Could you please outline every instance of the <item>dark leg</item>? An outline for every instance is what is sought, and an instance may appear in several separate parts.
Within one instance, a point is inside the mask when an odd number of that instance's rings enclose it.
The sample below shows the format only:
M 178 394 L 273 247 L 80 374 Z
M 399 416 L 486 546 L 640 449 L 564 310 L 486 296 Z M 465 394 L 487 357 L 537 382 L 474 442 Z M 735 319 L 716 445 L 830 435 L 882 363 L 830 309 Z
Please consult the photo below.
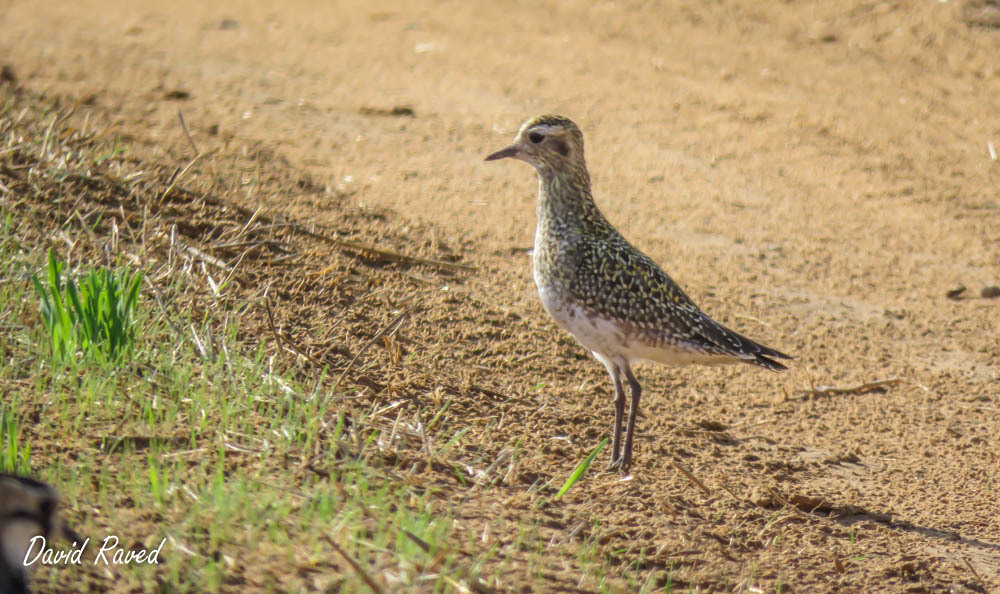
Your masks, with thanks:
M 626 362 L 623 369 L 630 386 L 632 397 L 627 424 L 624 451 L 621 467 L 622 471 L 627 471 L 632 461 L 632 453 L 633 439 L 635 424 L 641 393 L 641 388 L 639 383 L 634 376 L 632 371 Z M 622 393 L 622 398 L 624 401 L 624 396 Z
M 613 435 L 611 467 L 619 466 L 621 462 L 621 452 L 620 447 L 626 397 L 621 379 L 621 369 L 615 365 L 611 373 L 615 389 L 615 418 Z

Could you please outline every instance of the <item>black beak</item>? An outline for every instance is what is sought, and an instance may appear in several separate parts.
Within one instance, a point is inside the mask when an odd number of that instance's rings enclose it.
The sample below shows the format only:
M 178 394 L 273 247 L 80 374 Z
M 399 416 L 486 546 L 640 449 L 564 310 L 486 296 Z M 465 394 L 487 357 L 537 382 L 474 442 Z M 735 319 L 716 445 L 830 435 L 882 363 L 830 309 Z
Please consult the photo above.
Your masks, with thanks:
M 518 149 L 514 146 L 511 146 L 496 152 L 486 157 L 484 161 L 491 161 L 510 157 L 514 157 L 518 153 Z

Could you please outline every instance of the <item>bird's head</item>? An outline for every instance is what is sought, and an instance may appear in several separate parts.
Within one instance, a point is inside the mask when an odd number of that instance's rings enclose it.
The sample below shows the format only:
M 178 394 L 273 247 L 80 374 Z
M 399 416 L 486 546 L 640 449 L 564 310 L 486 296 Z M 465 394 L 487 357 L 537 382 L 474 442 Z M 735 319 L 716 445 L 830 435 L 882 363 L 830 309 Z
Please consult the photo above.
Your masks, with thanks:
M 486 162 L 511 157 L 527 162 L 540 172 L 570 170 L 584 167 L 583 135 L 578 127 L 570 119 L 557 115 L 542 115 L 526 121 L 520 129 L 512 145 L 486 157 Z

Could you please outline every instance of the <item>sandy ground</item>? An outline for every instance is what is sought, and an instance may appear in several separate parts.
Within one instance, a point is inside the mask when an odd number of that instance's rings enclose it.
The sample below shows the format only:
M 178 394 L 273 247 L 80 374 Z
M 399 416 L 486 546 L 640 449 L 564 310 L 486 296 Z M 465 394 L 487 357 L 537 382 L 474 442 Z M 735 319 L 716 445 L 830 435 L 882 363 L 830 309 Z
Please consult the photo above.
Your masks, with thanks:
M 412 329 L 443 374 L 484 385 L 505 398 L 468 395 L 470 410 L 509 412 L 510 437 L 525 439 L 524 475 L 564 475 L 611 429 L 610 385 L 601 366 L 557 329 L 538 304 L 527 254 L 534 232 L 535 174 L 520 162 L 483 163 L 482 156 L 508 145 L 523 119 L 548 111 L 572 117 L 584 131 L 597 203 L 622 232 L 662 265 L 710 315 L 797 358 L 782 376 L 750 368 L 671 369 L 644 365 L 638 372 L 646 388 L 632 480 L 599 472 L 550 512 L 559 526 L 581 517 L 601 519 L 607 551 L 648 550 L 647 567 L 676 569 L 675 586 L 708 590 L 855 591 L 995 591 L 1000 588 L 1000 347 L 1000 300 L 979 297 L 982 287 L 1000 284 L 1000 166 L 988 143 L 1000 150 L 1000 29 L 990 27 L 988 2 L 519 2 L 179 2 L 86 1 L 75 3 L 4 2 L 0 54 L 26 88 L 70 97 L 110 114 L 123 135 L 178 148 L 187 144 L 175 113 L 182 108 L 196 144 L 225 151 L 264 150 L 306 172 L 325 194 L 247 198 L 248 203 L 335 228 L 345 212 L 382 213 L 369 221 L 421 239 L 423 256 L 458 259 L 480 270 L 453 280 L 457 297 L 428 297 Z M 482 498 L 480 514 L 517 516 L 520 501 Z M 881 389 L 816 392 L 822 386 L 849 388 L 895 379 Z M 676 469 L 676 458 L 708 487 L 706 494 Z M 945 295 L 961 284 L 968 289 L 955 300 Z M 789 503 L 805 511 L 779 513 Z

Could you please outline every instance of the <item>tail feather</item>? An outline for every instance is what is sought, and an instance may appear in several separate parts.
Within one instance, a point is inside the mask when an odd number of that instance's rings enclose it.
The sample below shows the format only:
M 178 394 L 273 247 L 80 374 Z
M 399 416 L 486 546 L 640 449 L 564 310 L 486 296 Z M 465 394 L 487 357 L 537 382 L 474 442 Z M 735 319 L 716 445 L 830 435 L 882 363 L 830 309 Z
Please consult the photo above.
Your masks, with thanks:
M 778 372 L 787 370 L 786 366 L 762 354 L 758 353 L 753 361 L 749 362 L 772 371 Z M 791 359 L 791 357 L 779 354 L 782 358 Z
M 793 357 L 750 340 L 744 338 L 747 344 L 748 349 L 754 355 L 755 359 L 749 362 L 773 371 L 779 372 L 788 369 L 785 365 L 774 360 L 779 359 L 791 360 Z
M 747 338 L 737 333 L 730 331 L 733 334 L 743 343 L 741 350 L 745 353 L 753 356 L 753 359 L 747 359 L 748 363 L 754 364 L 776 372 L 787 370 L 785 365 L 774 360 L 777 359 L 792 360 L 793 357 L 781 352 L 763 345 Z

